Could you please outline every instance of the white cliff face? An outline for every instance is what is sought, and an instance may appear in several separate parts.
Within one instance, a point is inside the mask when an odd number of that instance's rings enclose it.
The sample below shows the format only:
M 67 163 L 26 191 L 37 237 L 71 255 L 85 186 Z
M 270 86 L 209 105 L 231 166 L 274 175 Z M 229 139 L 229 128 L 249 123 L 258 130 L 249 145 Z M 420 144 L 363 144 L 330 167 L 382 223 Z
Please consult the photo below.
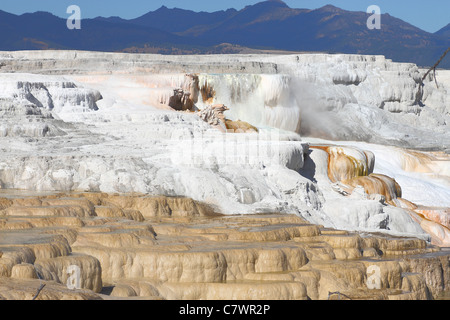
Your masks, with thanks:
M 450 84 L 447 71 L 438 72 L 439 89 L 430 79 L 426 79 L 421 104 L 416 98 L 422 72 L 415 65 L 394 63 L 379 56 L 340 55 L 180 56 L 137 55 L 58 51 L 0 53 L 0 59 L 5 65 L 0 71 L 0 123 L 0 187 L 33 190 L 129 192 L 185 196 L 214 205 L 216 209 L 226 214 L 270 212 L 296 213 L 310 221 L 330 227 L 363 231 L 381 231 L 396 235 L 415 236 L 429 240 L 430 236 L 407 211 L 356 191 L 350 196 L 337 192 L 328 176 L 328 155 L 309 146 L 329 144 L 348 145 L 348 155 L 356 157 L 366 150 L 374 156 L 369 171 L 390 176 L 401 185 L 404 198 L 419 205 L 450 207 L 448 158 L 431 162 L 429 174 L 418 173 L 403 161 L 410 156 L 391 146 L 445 151 L 450 148 Z M 225 104 L 230 110 L 225 113 L 228 119 L 245 121 L 259 128 L 259 133 L 243 134 L 223 133 L 212 128 L 194 113 L 176 112 L 167 106 L 170 96 L 177 87 L 197 95 L 196 105 L 199 109 L 214 103 Z
M 81 112 L 91 110 L 97 110 L 96 102 L 102 98 L 99 92 L 87 88 L 79 87 L 74 83 L 61 76 L 48 76 L 44 77 L 32 74 L 0 74 L 0 81 L 2 85 L 0 92 L 0 100 L 9 100 L 15 105 L 33 105 L 40 108 L 54 111 L 58 113 L 63 111 L 68 112 L 65 108 L 69 109 L 73 112 Z

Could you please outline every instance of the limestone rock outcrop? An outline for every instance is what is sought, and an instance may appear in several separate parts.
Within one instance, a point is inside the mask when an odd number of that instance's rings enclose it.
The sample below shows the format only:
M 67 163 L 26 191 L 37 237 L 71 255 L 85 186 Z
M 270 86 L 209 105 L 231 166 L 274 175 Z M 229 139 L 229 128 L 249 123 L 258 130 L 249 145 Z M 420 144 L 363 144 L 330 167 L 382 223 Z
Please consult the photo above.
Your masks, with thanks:
M 180 111 L 195 111 L 196 109 L 193 99 L 191 97 L 191 93 L 189 92 L 184 92 L 183 89 L 175 89 L 173 94 L 174 95 L 170 97 L 168 105 L 175 110 Z
M 223 132 L 226 132 L 225 116 L 224 113 L 225 111 L 229 110 L 226 106 L 222 104 L 223 105 L 217 104 L 219 105 L 212 105 L 205 108 L 199 112 L 199 115 L 201 119 L 209 124 L 214 127 L 217 128 Z

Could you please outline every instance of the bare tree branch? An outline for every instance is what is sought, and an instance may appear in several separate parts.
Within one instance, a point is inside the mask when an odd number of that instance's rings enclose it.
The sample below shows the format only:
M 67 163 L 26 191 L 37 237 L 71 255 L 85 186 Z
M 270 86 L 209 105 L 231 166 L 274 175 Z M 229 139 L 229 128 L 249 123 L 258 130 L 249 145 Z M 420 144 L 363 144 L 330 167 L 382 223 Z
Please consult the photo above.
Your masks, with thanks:
M 433 72 L 434 70 L 434 79 L 437 87 L 439 88 L 438 85 L 436 77 L 436 69 L 438 66 L 449 52 L 450 52 L 450 46 L 443 54 L 440 58 L 425 74 L 422 78 L 419 87 L 418 91 L 416 95 L 416 104 L 419 104 L 422 99 L 423 95 L 423 88 L 424 84 L 423 82 L 432 70 Z

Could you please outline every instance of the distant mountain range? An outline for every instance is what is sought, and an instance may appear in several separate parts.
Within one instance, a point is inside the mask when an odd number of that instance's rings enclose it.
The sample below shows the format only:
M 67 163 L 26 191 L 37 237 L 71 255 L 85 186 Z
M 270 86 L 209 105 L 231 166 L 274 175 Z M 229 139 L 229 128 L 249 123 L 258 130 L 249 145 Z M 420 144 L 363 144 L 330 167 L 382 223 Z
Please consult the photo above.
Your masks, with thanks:
M 422 66 L 432 66 L 450 45 L 450 24 L 433 34 L 420 29 L 388 14 L 383 14 L 381 18 L 382 29 L 369 30 L 366 25 L 369 13 L 346 11 L 330 5 L 315 10 L 290 8 L 281 0 L 270 0 L 248 6 L 241 10 L 232 9 L 210 13 L 163 7 L 135 19 L 126 20 L 118 17 L 100 17 L 82 20 L 81 30 L 69 30 L 66 26 L 66 20 L 44 12 L 29 13 L 18 16 L 0 10 L 0 50 L 67 49 L 102 51 L 140 52 L 171 54 L 238 53 L 260 50 L 277 50 L 301 52 L 308 51 L 316 52 L 383 55 L 392 60 L 402 62 L 412 62 Z M 440 67 L 450 68 L 450 56 L 441 62 Z
M 435 33 L 437 35 L 448 38 L 450 37 L 450 22 L 449 24 Z

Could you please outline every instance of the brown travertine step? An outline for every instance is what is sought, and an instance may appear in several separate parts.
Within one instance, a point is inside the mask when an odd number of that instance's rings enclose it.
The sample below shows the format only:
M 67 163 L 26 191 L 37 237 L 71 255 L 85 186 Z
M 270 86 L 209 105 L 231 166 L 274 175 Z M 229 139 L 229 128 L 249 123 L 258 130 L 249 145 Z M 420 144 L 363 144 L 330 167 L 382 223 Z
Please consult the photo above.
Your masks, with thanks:
M 380 300 L 429 299 L 436 298 L 450 286 L 449 266 L 450 252 L 419 239 L 394 237 L 381 234 L 365 234 L 331 229 L 309 223 L 295 215 L 277 214 L 239 215 L 227 216 L 216 214 L 210 207 L 187 198 L 175 197 L 156 197 L 138 194 L 126 195 L 98 193 L 60 193 L 47 195 L 0 198 L 0 299 L 29 298 L 41 282 L 47 284 L 39 299 L 146 299 L 150 300 L 171 299 L 314 299 L 375 299 Z M 80 290 L 70 291 L 66 288 L 71 265 L 80 268 Z M 374 289 L 368 281 L 379 285 Z

